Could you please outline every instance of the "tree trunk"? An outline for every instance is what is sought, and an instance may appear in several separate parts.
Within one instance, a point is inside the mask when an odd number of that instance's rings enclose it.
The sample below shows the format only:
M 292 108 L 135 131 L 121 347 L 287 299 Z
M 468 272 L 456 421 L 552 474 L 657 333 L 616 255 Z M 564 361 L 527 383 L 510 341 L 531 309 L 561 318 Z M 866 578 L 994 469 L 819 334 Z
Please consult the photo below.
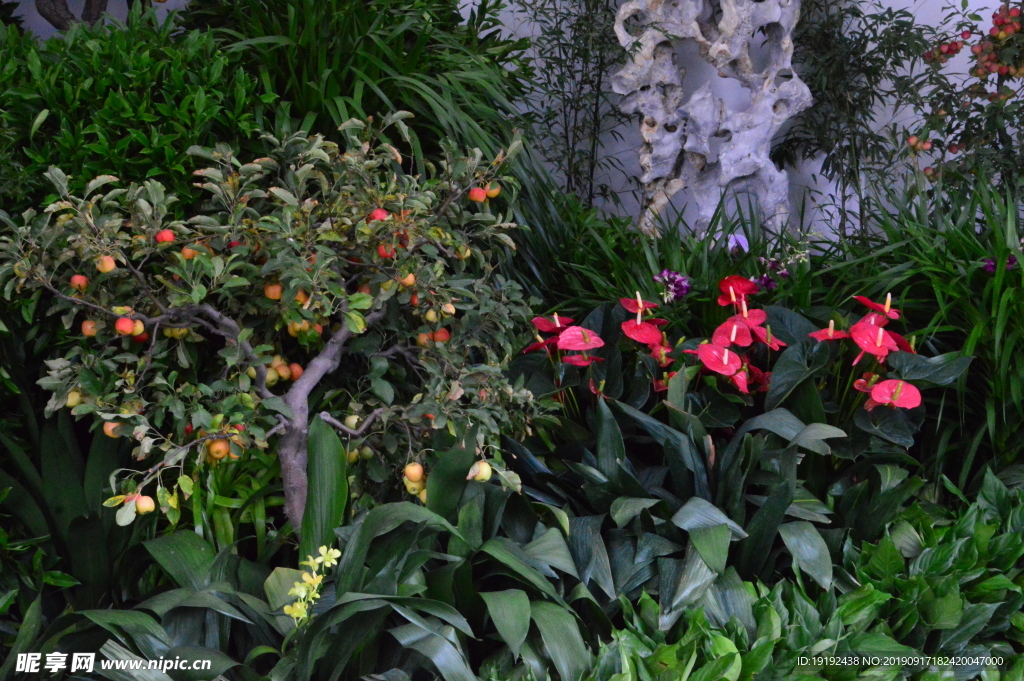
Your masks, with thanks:
M 94 24 L 101 19 L 102 15 L 107 9 L 108 0 L 86 0 L 82 15 L 82 21 L 90 25 Z
M 36 8 L 40 15 L 55 28 L 60 31 L 67 31 L 77 20 L 68 8 L 67 0 L 36 0 Z

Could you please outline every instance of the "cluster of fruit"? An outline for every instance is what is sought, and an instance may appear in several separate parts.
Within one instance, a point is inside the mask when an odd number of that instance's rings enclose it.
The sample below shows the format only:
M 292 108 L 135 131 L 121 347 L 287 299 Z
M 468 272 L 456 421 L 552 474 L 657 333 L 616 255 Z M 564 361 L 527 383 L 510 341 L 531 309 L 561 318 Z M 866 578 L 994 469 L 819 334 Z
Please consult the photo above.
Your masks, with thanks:
M 407 491 L 411 495 L 416 496 L 424 505 L 427 501 L 427 494 L 426 485 L 427 477 L 424 468 L 420 463 L 413 462 L 406 465 L 403 470 L 403 482 Z
M 297 363 L 293 362 L 289 363 L 279 355 L 275 355 L 266 371 L 265 385 L 269 388 L 277 384 L 279 380 L 289 380 L 294 381 L 301 377 L 304 371 L 303 367 Z M 251 379 L 255 379 L 256 375 L 256 371 L 254 367 L 249 367 L 246 372 L 247 376 Z
M 924 57 L 926 61 L 939 64 L 943 64 L 962 50 L 965 45 L 964 41 L 970 38 L 972 34 L 970 31 L 966 30 L 961 33 L 961 40 L 956 40 L 941 44 L 932 50 L 925 52 Z
M 485 187 L 475 187 L 470 189 L 468 193 L 468 199 L 474 202 L 481 203 L 485 201 L 489 198 L 495 198 L 500 194 L 501 188 L 499 184 L 493 183 Z

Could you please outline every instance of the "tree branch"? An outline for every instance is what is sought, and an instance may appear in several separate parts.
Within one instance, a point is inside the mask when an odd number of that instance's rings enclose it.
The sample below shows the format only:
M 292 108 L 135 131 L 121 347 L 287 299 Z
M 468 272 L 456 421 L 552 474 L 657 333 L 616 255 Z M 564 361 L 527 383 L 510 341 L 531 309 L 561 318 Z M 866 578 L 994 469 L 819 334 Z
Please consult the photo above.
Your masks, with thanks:
M 276 396 L 266 387 L 266 368 L 263 364 L 258 362 L 258 358 L 249 342 L 240 339 L 241 330 L 237 322 L 214 308 L 210 304 L 206 303 L 199 308 L 206 316 L 221 326 L 227 331 L 215 331 L 226 338 L 235 342 L 244 354 L 246 359 L 255 370 L 256 374 L 256 388 L 262 398 L 265 399 Z
M 326 411 L 320 413 L 319 416 L 324 422 L 338 430 L 352 437 L 361 437 L 378 417 L 384 412 L 384 408 L 378 408 L 369 414 L 360 426 L 356 429 L 351 429 L 346 426 L 333 417 Z

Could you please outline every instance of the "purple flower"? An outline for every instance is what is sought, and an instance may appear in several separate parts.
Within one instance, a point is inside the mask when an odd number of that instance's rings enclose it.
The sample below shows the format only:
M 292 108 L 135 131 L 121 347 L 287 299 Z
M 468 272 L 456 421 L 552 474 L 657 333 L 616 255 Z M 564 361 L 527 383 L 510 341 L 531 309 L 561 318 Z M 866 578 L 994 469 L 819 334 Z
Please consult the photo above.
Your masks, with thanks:
M 986 257 L 983 261 L 983 269 L 989 273 L 994 273 L 996 268 L 995 260 Z M 1005 267 L 1006 270 L 1010 270 L 1018 264 L 1018 259 L 1013 255 L 1009 255 Z
M 778 285 L 777 283 L 769 274 L 765 274 L 759 277 L 755 277 L 750 280 L 764 290 L 774 290 Z
M 688 277 L 677 272 L 666 269 L 661 271 L 658 275 L 654 276 L 654 281 L 664 285 L 663 299 L 667 303 L 677 300 L 687 295 L 691 288 L 691 282 Z

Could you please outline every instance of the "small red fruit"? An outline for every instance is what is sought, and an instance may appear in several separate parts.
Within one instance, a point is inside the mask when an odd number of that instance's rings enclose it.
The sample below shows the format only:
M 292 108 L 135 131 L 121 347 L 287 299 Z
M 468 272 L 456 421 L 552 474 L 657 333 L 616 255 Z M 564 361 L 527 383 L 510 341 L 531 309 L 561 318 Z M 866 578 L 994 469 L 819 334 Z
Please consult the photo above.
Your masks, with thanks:
M 237 240 L 232 240 L 234 241 L 229 242 L 228 247 L 232 249 L 242 245 L 242 242 Z
M 186 436 L 191 435 L 194 430 L 194 426 L 190 423 L 185 426 L 184 431 L 184 432 Z
M 385 220 L 389 217 L 389 213 L 385 209 L 381 208 L 377 208 L 370 212 L 369 221 L 381 221 Z
M 106 255 L 99 258 L 96 265 L 97 270 L 103 273 L 108 273 L 116 269 L 117 266 L 113 256 Z
M 138 514 L 146 514 L 155 511 L 155 502 L 150 496 L 144 495 L 140 495 L 135 498 L 135 507 Z
M 157 243 L 172 243 L 175 239 L 175 235 L 173 231 L 169 229 L 164 229 L 157 232 L 154 238 Z
M 92 337 L 96 335 L 97 331 L 96 326 L 96 322 L 92 320 L 86 320 L 82 322 L 81 329 L 83 335 L 87 337 Z
M 481 187 L 475 187 L 469 190 L 468 197 L 469 200 L 475 202 L 482 202 L 486 201 L 487 197 L 487 193 L 485 189 Z
M 356 292 L 370 295 L 372 293 L 370 285 L 365 283 L 360 285 Z
M 289 364 L 289 369 L 291 373 L 291 380 L 295 381 L 300 378 L 304 371 L 303 367 L 296 363 Z
M 395 257 L 395 249 L 393 245 L 387 244 L 378 245 L 377 250 L 378 254 L 381 258 L 390 259 Z
M 181 255 L 185 260 L 189 260 L 193 259 L 198 255 L 198 251 L 187 246 L 186 246 L 181 249 Z
M 965 40 L 970 39 L 973 33 L 969 30 L 965 30 L 961 33 L 961 37 Z
M 140 344 L 146 342 L 149 338 L 149 334 L 144 332 L 144 333 L 132 336 L 132 340 Z
M 132 334 L 135 328 L 135 324 L 132 319 L 125 317 L 120 317 L 115 323 L 115 330 L 117 334 L 125 336 Z
M 282 298 L 283 288 L 281 284 L 277 283 L 269 283 L 264 286 L 264 293 L 266 298 L 273 300 L 279 300 Z
M 431 339 L 435 342 L 441 343 L 449 341 L 451 337 L 450 331 L 446 328 L 441 328 L 431 334 Z
M 70 282 L 71 288 L 72 288 L 80 292 L 84 292 L 88 286 L 89 280 L 84 275 L 76 274 L 71 277 Z
M 493 183 L 488 185 L 486 189 L 486 194 L 488 198 L 495 198 L 500 194 L 501 190 L 501 186 L 497 183 Z

